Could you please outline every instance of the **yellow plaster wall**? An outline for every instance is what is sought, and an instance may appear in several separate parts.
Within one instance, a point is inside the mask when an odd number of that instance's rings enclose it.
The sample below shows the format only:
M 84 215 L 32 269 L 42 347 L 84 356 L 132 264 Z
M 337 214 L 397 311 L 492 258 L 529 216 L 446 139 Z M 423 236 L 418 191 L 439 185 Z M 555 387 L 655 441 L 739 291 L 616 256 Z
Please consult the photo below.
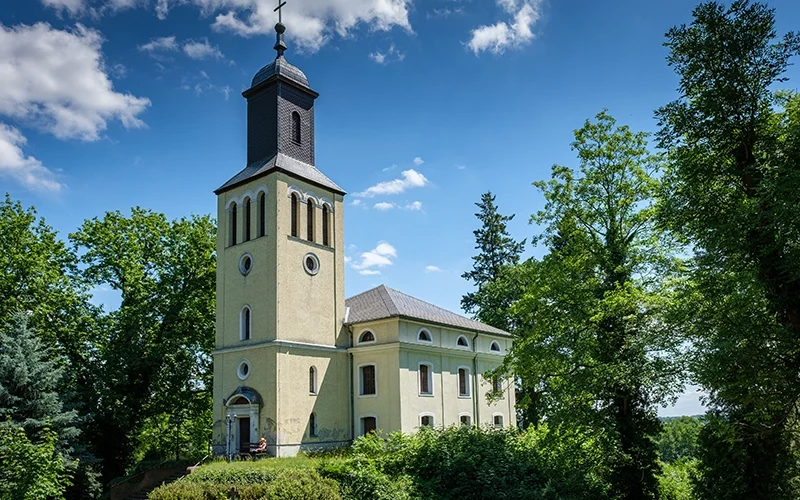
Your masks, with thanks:
M 293 455 L 297 447 L 308 448 L 325 443 L 342 444 L 351 438 L 350 433 L 348 358 L 345 350 L 322 350 L 282 346 L 278 357 L 277 376 L 279 381 L 278 402 L 278 426 L 279 444 L 288 449 L 282 455 Z M 313 365 L 317 371 L 317 394 L 310 394 L 309 370 Z M 317 437 L 310 436 L 309 419 L 312 412 L 316 414 L 317 424 Z
M 360 416 L 366 414 L 373 414 L 378 416 L 378 427 L 386 433 L 401 430 L 400 379 L 400 372 L 397 343 L 367 346 L 351 349 L 353 356 L 354 405 L 355 431 L 356 435 L 360 435 Z M 376 363 L 376 396 L 359 396 L 359 366 L 368 363 Z

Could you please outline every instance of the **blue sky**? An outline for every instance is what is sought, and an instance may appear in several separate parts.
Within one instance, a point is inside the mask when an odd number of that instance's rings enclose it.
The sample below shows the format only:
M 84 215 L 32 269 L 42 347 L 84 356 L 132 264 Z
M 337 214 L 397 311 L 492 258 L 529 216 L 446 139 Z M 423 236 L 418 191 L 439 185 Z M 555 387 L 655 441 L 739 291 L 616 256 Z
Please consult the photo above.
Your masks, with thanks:
M 552 163 L 576 165 L 569 147 L 574 129 L 603 108 L 636 130 L 656 131 L 653 109 L 675 98 L 677 78 L 665 62 L 664 33 L 673 25 L 690 21 L 694 1 L 495 0 L 290 0 L 284 9 L 289 61 L 301 68 L 321 95 L 316 104 L 316 166 L 351 194 L 346 198 L 347 292 L 349 296 L 381 283 L 458 312 L 460 297 L 471 288 L 459 275 L 471 266 L 475 205 L 482 192 L 492 190 L 503 213 L 517 215 L 509 229 L 517 239 L 528 238 L 536 231 L 526 221 L 543 203 L 530 182 L 548 177 Z M 251 0 L 7 0 L 0 4 L 0 191 L 35 207 L 64 236 L 85 219 L 138 205 L 175 217 L 215 212 L 214 189 L 245 166 L 245 102 L 241 95 L 258 69 L 274 59 L 274 2 Z M 769 2 L 776 8 L 779 34 L 796 27 L 800 5 L 791 0 Z M 696 396 L 688 395 L 672 413 L 697 413 Z M 786 87 L 797 89 L 798 71 L 792 67 Z M 393 189 L 368 189 L 394 180 Z M 354 193 L 382 193 L 372 197 L 354 197 Z

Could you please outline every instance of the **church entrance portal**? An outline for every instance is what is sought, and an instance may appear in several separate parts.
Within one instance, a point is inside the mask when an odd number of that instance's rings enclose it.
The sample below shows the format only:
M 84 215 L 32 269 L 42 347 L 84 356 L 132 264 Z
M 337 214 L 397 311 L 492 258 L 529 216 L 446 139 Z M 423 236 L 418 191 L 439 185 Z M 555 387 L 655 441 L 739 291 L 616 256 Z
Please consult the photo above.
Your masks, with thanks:
M 246 453 L 250 451 L 250 445 L 251 441 L 250 436 L 250 417 L 238 417 L 239 433 L 239 448 L 240 453 Z

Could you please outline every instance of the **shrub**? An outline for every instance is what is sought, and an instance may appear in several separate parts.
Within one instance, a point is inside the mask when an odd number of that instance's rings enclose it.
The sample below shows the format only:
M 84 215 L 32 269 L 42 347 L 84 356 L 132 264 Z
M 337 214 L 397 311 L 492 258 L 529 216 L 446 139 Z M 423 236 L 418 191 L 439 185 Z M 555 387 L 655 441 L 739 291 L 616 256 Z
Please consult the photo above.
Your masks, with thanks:
M 275 479 L 267 485 L 264 498 L 271 500 L 341 500 L 341 496 L 336 482 L 331 479 L 321 477 L 317 471 L 304 469 L 291 469 L 287 468 L 279 472 Z
M 227 467 L 216 467 L 212 468 L 202 467 L 185 478 L 185 481 L 193 483 L 228 484 L 265 484 L 270 482 L 276 478 L 278 472 L 274 469 L 251 467 L 239 467 L 232 465 Z
M 148 500 L 221 500 L 230 498 L 231 490 L 235 488 L 237 500 L 260 500 L 271 497 L 266 496 L 268 485 L 264 484 L 247 485 L 243 484 L 221 484 L 189 482 L 183 480 L 157 488 L 148 495 Z
M 416 493 L 416 487 L 412 479 L 406 475 L 391 477 L 378 469 L 374 460 L 361 459 L 344 460 L 324 462 L 320 467 L 321 474 L 336 481 L 339 485 L 343 497 L 349 500 L 410 500 L 418 497 Z

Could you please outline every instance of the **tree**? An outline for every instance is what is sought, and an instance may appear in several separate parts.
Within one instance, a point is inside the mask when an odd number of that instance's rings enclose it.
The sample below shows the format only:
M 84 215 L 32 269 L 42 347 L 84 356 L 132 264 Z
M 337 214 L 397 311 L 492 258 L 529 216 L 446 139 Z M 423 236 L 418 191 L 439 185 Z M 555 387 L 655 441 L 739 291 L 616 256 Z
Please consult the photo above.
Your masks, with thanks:
M 39 500 L 43 498 L 62 499 L 65 488 L 70 484 L 66 471 L 65 462 L 56 449 L 57 436 L 48 428 L 41 429 L 40 442 L 31 442 L 23 428 L 7 421 L 0 423 L 0 492 L 0 500 Z
M 57 349 L 73 366 L 72 373 L 79 374 L 86 356 L 93 316 L 96 311 L 88 302 L 87 287 L 77 278 L 77 259 L 67 246 L 57 238 L 57 234 L 42 218 L 38 218 L 34 208 L 24 209 L 19 202 L 14 202 L 7 193 L 4 201 L 0 203 L 0 265 L 0 325 L 8 321 L 14 313 L 29 312 L 29 324 L 43 336 L 49 346 Z
M 697 250 L 690 264 L 691 278 L 683 288 L 683 328 L 692 334 L 695 353 L 692 365 L 695 378 L 709 391 L 710 420 L 701 433 L 701 459 L 698 492 L 702 498 L 797 498 L 797 407 L 800 390 L 800 262 L 800 220 L 796 207 L 800 206 L 800 101 L 797 96 L 774 90 L 794 55 L 800 53 L 800 35 L 792 33 L 776 38 L 774 10 L 761 3 L 738 0 L 727 7 L 712 1 L 696 7 L 692 24 L 674 27 L 667 34 L 668 62 L 680 77 L 680 98 L 658 109 L 660 145 L 669 152 L 669 164 L 664 179 L 665 191 L 661 208 L 664 221 Z
M 665 419 L 663 422 L 662 430 L 656 441 L 658 447 L 660 459 L 665 462 L 672 462 L 697 458 L 698 454 L 698 438 L 700 431 L 703 427 L 703 421 L 696 417 L 683 416 L 679 417 Z
M 660 428 L 655 405 L 669 401 L 680 387 L 680 369 L 672 361 L 679 342 L 662 319 L 670 298 L 665 286 L 672 264 L 669 239 L 655 225 L 653 203 L 659 185 L 656 176 L 661 161 L 647 151 L 646 135 L 619 125 L 604 111 L 575 132 L 573 147 L 580 161 L 580 171 L 555 164 L 550 182 L 534 182 L 547 199 L 544 209 L 533 216 L 531 221 L 543 225 L 543 233 L 534 241 L 546 244 L 550 252 L 535 265 L 528 266 L 527 289 L 511 309 L 520 322 L 511 355 L 505 360 L 515 373 L 529 380 L 535 380 L 542 389 L 545 417 L 550 424 L 595 436 L 603 448 L 607 462 L 598 467 L 611 487 L 610 497 L 630 499 L 656 498 L 659 467 L 654 439 Z
M 35 441 L 45 440 L 44 434 L 52 430 L 58 436 L 59 450 L 67 456 L 79 433 L 77 426 L 77 412 L 73 410 L 65 411 L 57 390 L 64 370 L 41 341 L 27 326 L 27 317 L 23 314 L 16 314 L 0 332 L 0 420 L 10 419 L 13 424 L 24 429 L 28 436 Z
M 479 252 L 473 259 L 473 269 L 463 273 L 462 278 L 472 282 L 478 289 L 474 292 L 470 292 L 462 297 L 461 305 L 466 312 L 474 315 L 475 319 L 487 324 L 507 331 L 511 330 L 508 315 L 508 311 L 514 296 L 504 289 L 502 284 L 498 285 L 504 271 L 518 263 L 526 241 L 518 242 L 511 238 L 507 230 L 507 223 L 514 219 L 514 215 L 504 216 L 499 213 L 494 202 L 496 197 L 490 191 L 481 195 L 481 201 L 476 204 L 480 210 L 475 214 L 482 226 L 473 232 Z
M 208 216 L 168 221 L 166 216 L 135 207 L 128 218 L 117 212 L 106 213 L 104 217 L 85 221 L 80 230 L 69 237 L 80 252 L 84 278 L 93 286 L 107 286 L 121 294 L 121 307 L 102 318 L 100 335 L 97 344 L 99 361 L 95 374 L 99 396 L 93 436 L 95 452 L 103 461 L 103 473 L 106 480 L 122 475 L 135 453 L 146 454 L 146 450 L 137 449 L 144 426 L 159 415 L 168 415 L 175 427 L 188 420 L 203 419 L 208 432 L 197 446 L 203 448 L 210 434 L 211 422 L 208 409 L 211 405 L 211 351 L 214 345 L 216 227 Z M 170 437 L 176 434 L 169 428 Z

